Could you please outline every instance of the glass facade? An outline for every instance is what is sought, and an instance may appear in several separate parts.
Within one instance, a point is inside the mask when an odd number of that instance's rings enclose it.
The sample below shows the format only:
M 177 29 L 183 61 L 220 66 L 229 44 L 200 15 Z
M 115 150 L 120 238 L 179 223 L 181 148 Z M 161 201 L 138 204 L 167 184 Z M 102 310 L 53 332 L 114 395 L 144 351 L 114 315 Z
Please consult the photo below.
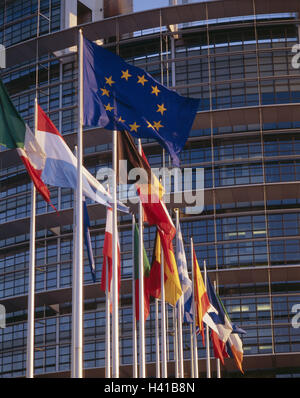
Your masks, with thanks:
M 196 21 L 179 25 L 179 37 L 174 40 L 174 53 L 171 45 L 172 35 L 166 28 L 134 34 L 118 43 L 120 55 L 132 64 L 143 68 L 155 78 L 183 95 L 200 98 L 199 115 L 244 110 L 246 116 L 242 122 L 227 117 L 191 131 L 191 136 L 181 155 L 181 167 L 204 167 L 206 192 L 212 192 L 214 200 L 208 201 L 201 214 L 192 216 L 182 211 L 180 218 L 188 263 L 190 268 L 190 237 L 194 238 L 195 248 L 200 266 L 206 260 L 209 273 L 219 281 L 219 293 L 232 320 L 247 332 L 243 337 L 246 376 L 298 377 L 300 368 L 289 367 L 289 354 L 300 355 L 300 330 L 292 327 L 292 307 L 300 301 L 298 268 L 300 263 L 299 196 L 289 187 L 300 180 L 300 116 L 289 121 L 281 120 L 275 114 L 272 122 L 257 118 L 255 123 L 247 121 L 247 111 L 252 108 L 261 110 L 272 105 L 291 106 L 300 102 L 300 75 L 292 66 L 292 46 L 299 41 L 298 28 L 294 13 L 275 13 Z M 0 303 L 25 302 L 28 289 L 29 231 L 17 233 L 19 224 L 30 217 L 30 180 L 21 163 L 7 164 L 0 160 L 0 229 L 4 230 L 13 224 L 17 227 L 0 236 Z M 77 130 L 77 61 L 74 54 L 61 58 L 49 53 L 38 60 L 38 100 L 65 138 L 72 137 Z M 37 306 L 35 314 L 35 375 L 70 371 L 71 339 L 71 302 L 58 302 Z M 36 235 L 36 292 L 43 298 L 48 293 L 70 288 L 72 284 L 73 225 L 62 225 L 58 228 L 38 229 Z M 37 36 L 37 18 L 40 18 L 40 35 L 60 31 L 61 2 L 54 0 L 40 1 L 40 15 L 37 0 L 14 0 L 0 7 L 0 42 L 8 47 Z M 11 306 L 7 309 L 6 329 L 0 329 L 0 378 L 25 376 L 26 363 L 27 305 Z M 105 299 L 99 288 L 99 296 L 85 301 L 84 324 L 84 369 L 105 368 Z M 26 122 L 32 127 L 36 79 L 36 63 L 32 60 L 1 70 L 1 76 L 16 107 Z M 120 317 L 120 367 L 132 365 L 132 318 L 131 297 L 124 294 L 121 298 Z M 119 229 L 122 261 L 122 284 L 131 283 L 132 267 L 131 217 L 121 216 Z M 98 141 L 85 147 L 85 165 L 95 175 L 100 167 L 111 166 L 111 145 Z M 96 278 L 98 285 L 101 279 L 105 219 L 92 220 L 91 236 L 96 265 Z M 146 323 L 146 359 L 148 363 L 155 363 L 155 309 L 152 302 L 150 316 Z M 74 206 L 72 190 L 51 187 L 52 202 L 62 214 Z M 161 167 L 163 150 L 150 140 L 144 150 L 152 167 Z M 174 361 L 174 315 L 172 307 L 168 307 L 168 361 Z M 152 256 L 155 229 L 145 226 L 144 245 L 150 260 Z M 50 217 L 54 210 L 45 204 L 41 197 L 37 197 L 37 216 Z M 184 355 L 189 367 L 190 349 L 189 325 L 184 325 Z M 84 282 L 87 288 L 93 283 L 85 251 Z M 276 368 L 271 364 L 276 355 L 287 358 L 283 366 Z M 238 370 L 222 368 L 224 376 L 239 376 Z M 114 52 L 116 44 L 112 38 L 103 43 Z M 270 365 L 265 369 L 259 362 L 260 358 L 270 358 Z M 199 356 L 202 360 L 206 354 L 199 339 Z M 225 191 L 232 192 L 232 200 L 222 198 Z M 252 196 L 262 186 L 262 197 Z M 158 3 L 157 7 L 170 5 L 167 1 Z M 275 187 L 270 195 L 266 189 L 270 186 Z M 258 360 L 251 366 L 252 355 Z M 242 194 L 246 189 L 250 196 Z

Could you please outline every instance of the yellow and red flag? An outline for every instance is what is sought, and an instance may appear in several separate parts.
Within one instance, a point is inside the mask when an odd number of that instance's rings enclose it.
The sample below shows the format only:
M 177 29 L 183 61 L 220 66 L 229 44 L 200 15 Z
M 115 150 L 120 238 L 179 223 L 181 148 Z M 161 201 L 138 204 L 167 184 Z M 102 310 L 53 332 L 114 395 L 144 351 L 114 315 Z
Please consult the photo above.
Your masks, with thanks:
M 204 340 L 205 342 L 204 335 L 204 328 L 203 323 L 205 315 L 207 314 L 211 305 L 207 293 L 201 273 L 199 267 L 195 251 L 193 248 L 193 259 L 194 291 L 195 313 L 195 317 L 196 327 L 198 327 L 203 339 L 203 345 L 205 345 Z
M 169 264 L 165 259 L 164 264 L 164 279 L 165 297 L 165 301 L 174 306 L 175 306 L 178 300 L 182 294 L 182 290 L 179 278 L 178 271 L 173 248 L 172 242 L 169 242 L 169 245 L 166 245 L 166 241 L 161 239 L 161 235 L 160 231 L 157 231 L 154 250 L 151 267 L 149 279 L 149 287 L 151 297 L 161 298 L 161 246 L 164 253 L 164 257 L 166 260 L 166 252 L 168 252 Z

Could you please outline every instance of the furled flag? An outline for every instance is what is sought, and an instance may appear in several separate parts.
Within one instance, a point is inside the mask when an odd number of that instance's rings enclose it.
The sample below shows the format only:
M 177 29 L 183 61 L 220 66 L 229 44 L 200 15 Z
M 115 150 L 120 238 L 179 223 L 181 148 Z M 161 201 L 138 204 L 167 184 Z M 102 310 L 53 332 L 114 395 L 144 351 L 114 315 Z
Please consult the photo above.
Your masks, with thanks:
M 39 105 L 38 112 L 37 140 L 45 154 L 46 158 L 41 177 L 44 182 L 50 185 L 66 188 L 71 188 L 76 189 L 77 185 L 77 160 L 55 126 Z M 106 206 L 111 207 L 113 202 L 112 196 L 108 193 L 95 177 L 91 175 L 84 166 L 82 169 L 83 179 L 83 195 L 97 202 Z M 118 201 L 118 210 L 128 212 L 128 208 Z
M 156 233 L 153 252 L 152 257 L 151 267 L 149 277 L 148 287 L 149 287 L 150 296 L 156 298 L 160 298 L 161 290 L 161 251 L 160 238 L 158 233 Z
M 94 258 L 93 253 L 91 240 L 89 228 L 90 226 L 90 221 L 87 207 L 85 199 L 83 202 L 83 210 L 84 230 L 84 239 L 87 251 L 89 263 L 91 271 L 92 278 L 94 283 L 96 282 L 96 274 Z
M 107 208 L 106 227 L 105 231 L 105 235 L 103 249 L 103 260 L 101 280 L 101 288 L 105 293 L 106 289 L 106 264 L 108 267 L 108 292 L 110 293 L 111 289 L 112 273 L 113 249 L 112 247 L 113 243 L 112 239 L 113 223 L 113 216 L 111 208 Z M 118 258 L 118 292 L 120 291 L 121 275 L 121 262 L 119 242 L 119 237 L 117 244 L 118 250 L 117 248 Z
M 177 260 L 178 272 L 184 297 L 182 308 L 182 313 L 184 317 L 183 321 L 187 323 L 193 323 L 193 312 L 192 299 L 193 301 L 192 292 L 192 282 L 189 277 L 186 258 L 180 224 L 179 224 L 177 228 L 176 244 L 177 248 L 177 254 L 178 252 Z
M 123 59 L 100 46 L 84 38 L 83 43 L 83 69 L 84 91 L 84 125 L 89 126 L 97 126 L 112 130 L 116 129 L 129 131 L 134 137 L 155 139 L 168 151 L 175 165 L 179 166 L 179 155 L 185 144 L 192 126 L 199 103 L 199 99 L 188 98 L 181 96 L 174 91 L 170 90 L 155 80 L 144 70 L 126 63 Z
M 139 229 L 135 223 L 134 240 L 134 260 L 135 292 L 135 308 L 136 320 L 139 320 Z M 144 275 L 144 320 L 146 320 L 150 313 L 150 300 L 149 283 L 150 269 L 150 265 L 146 251 L 143 245 L 143 253 Z
M 236 333 L 232 333 L 229 337 L 227 342 L 226 345 L 227 352 L 232 359 L 233 357 L 235 361 L 237 366 L 242 373 L 244 373 L 242 366 L 243 360 L 243 346 L 242 341 L 238 334 Z
M 180 283 L 177 266 L 174 255 L 173 246 L 168 247 L 164 248 L 160 233 L 157 231 L 154 250 L 153 252 L 152 265 L 150 272 L 149 283 L 150 295 L 156 298 L 160 298 L 161 296 L 160 281 L 161 271 L 161 242 L 162 242 L 163 252 L 169 251 L 169 256 L 171 261 L 170 264 L 166 264 L 166 261 L 164 261 L 164 277 L 165 299 L 170 305 L 175 306 L 178 300 L 182 294 L 182 289 Z
M 127 179 L 127 175 L 132 169 L 137 168 L 144 170 L 144 176 L 142 175 L 138 181 L 134 181 L 137 189 L 138 194 L 141 200 L 148 225 L 156 225 L 159 231 L 164 251 L 165 258 L 171 272 L 173 268 L 173 260 L 171 254 L 173 250 L 172 245 L 172 241 L 176 233 L 176 229 L 162 198 L 164 191 L 164 189 L 152 171 L 144 153 L 141 156 L 138 151 L 131 136 L 126 131 L 118 133 L 118 160 L 127 160 L 127 169 L 125 173 L 119 170 L 118 175 L 119 182 L 123 184 L 128 182 Z
M 209 314 L 212 319 L 216 325 L 218 332 L 217 334 L 213 329 L 211 332 L 211 336 L 213 344 L 214 353 L 215 357 L 220 359 L 223 365 L 224 363 L 224 358 L 228 357 L 228 354 L 226 352 L 226 343 L 229 337 L 232 332 L 232 326 L 224 312 L 223 308 L 219 300 L 208 276 L 206 277 L 207 283 L 206 285 L 207 289 L 207 293 L 210 301 L 213 306 L 217 311 L 217 313 L 213 312 Z
M 235 360 L 237 366 L 242 373 L 244 373 L 242 366 L 243 360 L 243 344 L 241 339 L 238 334 L 246 334 L 246 331 L 232 323 L 228 314 L 219 296 L 217 294 L 217 297 L 225 315 L 225 316 L 230 323 L 232 327 L 232 333 L 230 334 L 226 343 L 226 352 L 229 356 Z
M 195 250 L 193 250 L 193 266 L 194 288 L 195 315 L 196 328 L 198 326 L 199 331 L 202 335 L 203 345 L 205 345 L 204 332 L 204 327 L 203 322 L 218 334 L 217 328 L 214 322 L 210 316 L 210 313 L 217 311 L 212 305 L 209 300 L 207 293 L 200 270 L 196 256 Z
M 0 79 L 0 144 L 4 146 L 8 149 L 12 149 L 16 148 L 18 153 L 26 168 L 38 192 L 41 194 L 45 201 L 53 207 L 50 200 L 50 194 L 48 189 L 41 177 L 42 172 L 46 161 L 46 156 L 43 150 L 39 144 L 36 138 L 17 111 L 10 98 L 2 81 Z

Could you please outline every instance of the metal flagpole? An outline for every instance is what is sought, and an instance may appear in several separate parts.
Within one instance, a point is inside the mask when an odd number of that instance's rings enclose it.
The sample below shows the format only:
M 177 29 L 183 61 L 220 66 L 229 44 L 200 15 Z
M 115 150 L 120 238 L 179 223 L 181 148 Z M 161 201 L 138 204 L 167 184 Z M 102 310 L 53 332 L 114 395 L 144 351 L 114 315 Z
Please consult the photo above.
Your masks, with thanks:
M 78 33 L 78 121 L 77 144 L 77 178 L 76 201 L 76 240 L 75 245 L 76 261 L 74 265 L 73 273 L 75 274 L 75 284 L 73 288 L 72 319 L 72 332 L 73 336 L 72 341 L 73 346 L 72 349 L 74 363 L 71 369 L 74 369 L 73 378 L 83 378 L 83 214 L 82 191 L 82 169 L 83 151 L 82 136 L 83 114 L 83 41 L 82 30 L 80 29 Z
M 166 314 L 165 297 L 164 276 L 164 255 L 163 250 L 161 244 L 161 332 L 162 336 L 161 340 L 162 362 L 162 378 L 167 378 L 167 356 L 166 337 Z
M 184 377 L 184 371 L 183 352 L 183 348 L 182 327 L 182 310 L 184 303 L 184 295 L 182 295 L 179 300 L 177 310 L 178 335 L 178 361 L 179 367 L 178 371 L 179 373 L 179 377 L 182 378 Z M 178 233 L 179 227 L 179 209 L 176 209 L 175 213 L 176 215 L 176 230 Z M 176 251 L 176 257 L 178 261 L 179 253 L 179 243 L 178 236 L 177 234 Z
M 160 358 L 159 331 L 159 308 L 159 301 L 156 297 L 155 302 L 155 332 L 156 350 L 156 377 L 159 378 L 160 378 Z
M 193 290 L 193 311 L 194 315 L 193 324 L 193 344 L 194 364 L 194 378 L 198 378 L 199 377 L 198 368 L 198 359 L 197 344 L 196 325 L 196 317 L 195 298 L 194 279 L 195 277 L 194 272 L 194 268 L 193 249 L 193 240 L 191 237 L 191 249 L 192 269 L 192 278 L 193 284 L 192 282 Z
M 36 189 L 33 183 L 31 185 L 31 209 L 30 232 L 30 237 L 29 260 L 29 274 L 28 297 L 28 314 L 27 337 L 27 353 L 26 376 L 28 378 L 34 378 L 34 327 L 35 295 L 35 243 L 36 221 Z M 35 136 L 37 129 L 37 96 L 35 99 Z
M 105 288 L 106 302 L 105 306 L 106 318 L 106 322 L 105 343 L 105 377 L 107 378 L 111 378 L 111 338 L 110 317 L 111 295 L 111 289 L 109 285 L 109 268 L 108 259 L 106 259 L 105 270 L 106 274 L 105 275 L 106 279 L 105 280 Z
M 177 321 L 178 315 L 176 306 L 174 307 L 173 308 L 173 315 L 174 333 L 174 351 L 175 369 L 175 377 L 178 378 L 179 376 L 179 371 L 178 352 L 178 326 Z
M 221 372 L 220 359 L 218 358 L 216 359 L 217 371 L 217 378 L 221 378 Z M 214 281 L 214 288 L 216 292 L 216 281 Z
M 167 378 L 167 351 L 166 328 L 166 308 L 165 297 L 164 274 L 164 256 L 162 244 L 160 241 L 161 247 L 161 347 L 162 355 L 161 353 L 162 363 L 162 367 L 161 374 L 162 378 Z M 165 150 L 164 148 L 162 152 L 163 160 L 163 185 L 165 188 Z
M 134 378 L 138 378 L 137 356 L 137 339 L 136 320 L 136 316 L 135 311 L 136 307 L 135 290 L 135 218 L 133 214 L 132 219 L 132 255 L 133 259 L 132 274 L 132 315 L 133 325 L 132 323 L 133 331 L 132 335 L 133 353 L 133 376 Z
M 72 287 L 76 286 L 77 282 L 76 281 L 77 274 L 78 273 L 74 272 L 76 265 L 76 246 L 77 248 L 76 241 L 77 237 L 76 218 L 76 207 L 77 195 L 76 193 L 77 189 L 75 189 L 74 191 L 74 195 L 73 216 L 73 264 Z M 72 331 L 72 340 L 71 347 L 72 345 L 71 364 L 71 377 L 76 377 L 74 376 L 75 372 L 75 339 L 75 335 Z M 75 288 L 73 288 L 72 291 L 72 303 L 75 303 Z M 77 145 L 75 145 L 74 150 L 74 155 L 77 160 Z
M 211 378 L 211 374 L 210 357 L 210 345 L 209 332 L 209 328 L 207 324 L 206 326 L 206 370 L 207 378 Z M 204 273 L 205 287 L 207 290 L 207 273 L 206 264 L 206 260 L 204 260 Z
M 119 314 L 118 291 L 118 242 L 117 238 L 118 234 L 117 229 L 117 135 L 118 133 L 116 129 L 113 132 L 113 171 L 114 169 L 113 178 L 113 233 L 112 237 L 113 241 L 113 250 L 112 273 L 112 340 L 112 378 L 119 378 Z
M 193 379 L 195 374 L 194 367 L 194 357 L 193 340 L 193 323 L 190 323 L 190 351 L 191 369 L 191 376 Z
M 28 310 L 27 333 L 27 339 L 26 378 L 34 378 L 34 322 L 35 300 L 35 244 L 36 222 L 36 189 L 33 183 L 31 183 L 31 210 L 30 231 L 29 254 L 29 269 L 28 292 Z M 35 93 L 34 116 L 34 133 L 36 136 L 37 128 L 37 107 L 38 85 L 38 72 L 39 68 L 38 63 L 39 59 L 38 48 L 38 39 L 36 45 L 36 58 L 35 81 Z M 37 38 L 39 37 L 40 23 L 40 1 L 38 1 L 37 20 Z
M 145 333 L 144 310 L 144 272 L 143 249 L 143 209 L 141 199 L 139 202 L 139 367 L 140 369 L 139 378 L 146 378 L 145 361 Z M 139 154 L 142 155 L 142 150 L 141 139 L 138 139 L 138 146 Z

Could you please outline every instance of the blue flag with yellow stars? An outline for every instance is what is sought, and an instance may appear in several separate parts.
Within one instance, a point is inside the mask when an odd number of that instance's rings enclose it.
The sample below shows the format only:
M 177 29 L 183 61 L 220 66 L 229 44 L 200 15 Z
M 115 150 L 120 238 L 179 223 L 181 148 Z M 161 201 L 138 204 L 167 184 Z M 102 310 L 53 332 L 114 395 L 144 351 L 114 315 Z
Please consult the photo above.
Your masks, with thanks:
M 115 54 L 84 38 L 83 51 L 83 78 L 84 126 L 103 127 L 110 130 L 116 129 L 129 131 L 134 137 L 156 139 L 169 153 L 175 166 L 179 166 L 179 155 L 185 144 L 192 126 L 199 103 L 199 99 L 186 98 L 160 84 L 142 69 L 131 65 Z

